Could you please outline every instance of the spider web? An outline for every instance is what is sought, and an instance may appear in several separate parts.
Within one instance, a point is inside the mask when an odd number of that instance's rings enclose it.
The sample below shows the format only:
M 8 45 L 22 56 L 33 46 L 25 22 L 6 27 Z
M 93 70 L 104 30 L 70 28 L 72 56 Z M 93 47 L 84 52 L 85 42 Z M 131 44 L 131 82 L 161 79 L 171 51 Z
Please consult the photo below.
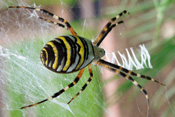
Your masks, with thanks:
M 38 19 L 38 14 L 37 12 L 24 9 L 7 9 L 8 4 L 17 5 L 30 6 L 26 3 L 22 1 L 24 0 L 20 0 L 16 2 L 7 1 L 1 1 L 6 10 L 1 11 L 0 17 L 0 38 L 1 36 L 0 43 L 0 89 L 1 87 L 0 93 L 2 98 L 1 101 L 1 112 L 2 116 L 11 116 L 15 114 L 19 116 L 87 116 L 102 116 L 101 110 L 106 111 L 106 106 L 104 102 L 104 96 L 102 87 L 102 83 L 100 78 L 99 70 L 93 66 L 94 78 L 85 91 L 79 96 L 68 106 L 67 103 L 81 88 L 88 78 L 89 74 L 86 70 L 78 84 L 64 93 L 57 97 L 57 98 L 34 107 L 22 110 L 21 111 L 20 107 L 34 103 L 42 100 L 49 97 L 72 82 L 76 76 L 78 72 L 70 74 L 57 74 L 50 71 L 42 65 L 39 55 L 42 48 L 47 42 L 54 38 L 63 34 L 66 30 L 45 22 Z M 139 51 L 134 51 L 136 49 L 130 48 L 123 50 L 125 54 L 119 51 L 111 53 L 106 50 L 107 54 L 106 55 L 107 60 L 114 63 L 118 62 L 118 58 L 122 60 L 122 62 L 118 64 L 128 69 L 144 69 L 145 67 L 152 68 L 150 61 L 150 56 L 147 49 L 144 45 L 140 45 Z M 87 35 L 92 32 L 86 32 L 87 23 L 85 19 L 80 34 L 84 34 Z M 64 17 L 65 12 L 62 8 L 61 12 L 61 16 Z M 139 53 L 139 57 L 134 54 L 135 52 Z M 64 3 L 61 0 L 61 2 L 64 7 Z M 32 7 L 36 7 L 35 3 Z M 81 28 L 80 24 L 77 28 Z M 90 11 L 88 8 L 87 10 L 89 13 Z
M 100 82 L 98 78 L 95 78 L 88 91 L 92 93 L 88 96 L 86 93 L 82 94 L 77 103 L 72 103 L 70 107 L 67 103 L 81 88 L 88 78 L 89 74 L 86 70 L 78 84 L 58 97 L 58 98 L 33 108 L 29 108 L 28 110 L 21 110 L 20 107 L 34 103 L 35 103 L 49 97 L 58 91 L 66 86 L 73 81 L 77 74 L 78 73 L 67 74 L 63 75 L 54 73 L 45 68 L 40 61 L 40 52 L 43 46 L 49 41 L 54 38 L 63 33 L 61 30 L 66 30 L 52 25 L 38 19 L 38 14 L 34 11 L 23 9 L 6 9 L 6 10 L 1 13 L 1 31 L 0 35 L 4 38 L 1 38 L 0 51 L 0 61 L 2 62 L 0 72 L 1 73 L 0 78 L 1 90 L 2 98 L 1 102 L 2 108 L 2 115 L 5 116 L 9 115 L 13 116 L 13 113 L 17 113 L 18 116 L 57 116 L 85 116 L 89 112 L 93 111 L 93 107 L 96 110 L 104 107 L 103 100 L 103 94 L 101 89 L 101 85 L 95 86 L 96 82 Z M 91 104 L 88 110 L 81 110 L 81 112 L 77 109 L 84 105 L 88 105 L 87 103 Z M 20 1 L 18 4 L 14 3 L 12 5 L 18 5 L 29 6 L 29 5 Z M 3 2 L 6 8 L 9 6 L 4 2 Z M 96 68 L 92 68 L 97 72 L 98 71 Z M 97 77 L 98 74 L 94 74 L 94 77 Z M 64 16 L 64 11 L 60 11 L 63 13 Z M 33 7 L 37 7 L 34 4 Z M 72 105 L 75 108 L 71 108 Z M 93 113 L 90 115 L 96 115 Z M 52 113 L 52 115 L 49 114 Z

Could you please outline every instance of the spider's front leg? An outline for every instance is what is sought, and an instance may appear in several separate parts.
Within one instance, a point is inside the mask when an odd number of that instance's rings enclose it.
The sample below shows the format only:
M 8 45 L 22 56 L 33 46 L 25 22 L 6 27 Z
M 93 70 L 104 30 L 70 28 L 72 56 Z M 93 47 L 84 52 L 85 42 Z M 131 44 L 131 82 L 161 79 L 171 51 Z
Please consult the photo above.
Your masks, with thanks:
M 99 61 L 95 62 L 95 64 L 103 67 L 106 68 L 111 71 L 116 73 L 120 75 L 124 78 L 130 81 L 136 86 L 140 89 L 140 91 L 144 94 L 147 101 L 147 117 L 148 117 L 150 108 L 149 103 L 149 98 L 146 90 L 136 81 L 130 76 L 128 74 L 124 73 L 118 69 L 114 68 L 104 62 L 107 62 L 101 59 Z
M 93 43 L 94 45 L 99 46 L 109 32 L 116 26 L 125 22 L 123 21 L 122 20 L 117 22 L 118 23 L 114 23 L 115 21 L 125 14 L 131 14 L 126 10 L 123 11 L 115 17 L 111 18 L 111 20 L 107 23 L 98 36 Z
M 115 64 L 113 64 L 104 60 L 100 59 L 99 62 L 112 67 L 112 68 L 117 69 L 127 74 L 138 77 L 138 78 L 147 79 L 145 80 L 150 80 L 160 85 L 164 86 L 166 85 L 148 76 L 142 75 L 129 70 L 127 70 L 127 69 L 122 67 Z
M 149 103 L 149 98 L 147 92 L 138 82 L 133 79 L 130 75 L 137 76 L 137 77 L 145 79 L 150 80 L 159 84 L 165 86 L 164 84 L 159 82 L 148 76 L 138 74 L 124 68 L 117 65 L 111 63 L 101 59 L 99 61 L 95 62 L 95 64 L 103 67 L 108 69 L 109 70 L 110 70 L 120 75 L 124 78 L 131 81 L 134 85 L 138 87 L 143 94 L 144 94 L 147 101 L 147 117 L 149 114 L 149 108 L 150 110 Z

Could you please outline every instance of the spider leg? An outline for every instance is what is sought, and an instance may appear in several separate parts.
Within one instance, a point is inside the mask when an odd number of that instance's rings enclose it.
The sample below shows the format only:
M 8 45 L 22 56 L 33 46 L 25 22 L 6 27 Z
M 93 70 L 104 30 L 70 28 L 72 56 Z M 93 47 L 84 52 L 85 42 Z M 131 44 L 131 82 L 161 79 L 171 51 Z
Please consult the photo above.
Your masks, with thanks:
M 109 27 L 107 27 L 103 30 L 101 34 L 103 36 L 99 36 L 101 37 L 97 43 L 96 46 L 98 47 L 107 35 L 114 27 L 120 24 L 124 23 L 125 22 L 121 20 L 121 21 L 118 22 L 114 24 Z
M 101 59 L 98 61 L 100 62 L 111 67 L 115 69 L 117 69 L 127 74 L 135 76 L 139 78 L 150 80 L 164 86 L 166 85 L 148 76 L 142 75 L 131 71 L 119 66 L 115 64 L 110 63 L 110 62 L 105 61 Z
M 144 94 L 147 101 L 147 117 L 148 117 L 149 113 L 149 107 L 150 109 L 149 104 L 149 98 L 146 90 L 139 84 L 137 84 L 139 83 L 132 78 L 132 77 L 127 74 L 124 73 L 117 69 L 112 68 L 112 67 L 107 64 L 104 63 L 106 62 L 97 61 L 96 64 L 105 68 L 107 68 L 107 69 L 112 71 L 120 75 L 124 78 L 131 81 L 134 85 L 138 87 L 143 94 Z
M 112 23 L 113 23 L 118 19 L 125 14 L 131 14 L 126 10 L 123 11 L 115 17 L 111 18 L 111 19 L 105 26 L 100 33 L 96 39 L 93 43 L 95 45 L 99 46 L 103 39 L 104 39 L 103 36 L 105 34 L 109 27 L 111 27 Z M 107 35 L 110 31 L 106 34 Z
M 55 93 L 55 94 L 48 98 L 34 104 L 33 104 L 26 106 L 20 108 L 22 109 L 30 107 L 35 106 L 42 103 L 57 97 L 58 96 L 67 90 L 72 87 L 78 82 L 81 77 L 83 73 L 85 68 L 81 69 L 79 73 L 72 83 L 71 83 L 66 87 Z
M 70 22 L 68 22 L 63 18 L 56 15 L 44 9 L 35 8 L 31 7 L 19 6 L 9 6 L 9 8 L 23 8 L 27 9 L 34 10 L 38 11 L 44 14 L 46 14 L 56 19 L 65 24 L 65 26 L 69 29 L 72 34 L 73 35 L 77 35 L 77 34 L 69 23 Z
M 92 80 L 93 76 L 91 65 L 92 64 L 88 65 L 88 69 L 90 77 L 89 78 L 80 91 L 66 104 L 70 104 L 80 93 L 82 93 Z
M 57 25 L 60 27 L 65 28 L 65 25 L 62 24 L 54 21 L 50 20 L 40 17 L 38 18 L 40 19 L 47 22 Z

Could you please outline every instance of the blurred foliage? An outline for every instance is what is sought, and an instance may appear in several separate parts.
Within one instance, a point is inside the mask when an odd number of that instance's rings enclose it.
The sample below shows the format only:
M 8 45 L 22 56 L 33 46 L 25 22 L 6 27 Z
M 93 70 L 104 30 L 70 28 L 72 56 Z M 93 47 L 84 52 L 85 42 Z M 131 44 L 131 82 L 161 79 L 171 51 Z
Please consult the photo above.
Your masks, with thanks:
M 24 2 L 26 2 L 31 5 L 36 4 L 38 6 L 43 5 L 41 6 L 48 5 L 46 6 L 50 5 L 52 6 L 55 5 L 64 5 L 64 4 L 68 6 L 76 5 L 75 4 L 79 1 L 77 0 L 25 0 L 22 5 L 23 5 L 27 4 Z M 6 8 L 8 6 L 12 6 L 13 5 L 14 7 L 15 3 L 17 5 L 19 5 L 19 2 L 21 4 L 20 0 L 10 1 L 12 0 L 3 0 L 5 1 L 2 0 L 2 2 L 5 2 L 7 6 L 6 6 L 2 6 Z
M 79 1 L 77 0 L 50 0 L 52 1 L 46 0 L 33 0 L 29 2 L 34 3 L 37 5 L 42 5 L 40 4 L 45 5 L 55 5 L 66 4 L 70 6 L 71 6 L 77 3 Z

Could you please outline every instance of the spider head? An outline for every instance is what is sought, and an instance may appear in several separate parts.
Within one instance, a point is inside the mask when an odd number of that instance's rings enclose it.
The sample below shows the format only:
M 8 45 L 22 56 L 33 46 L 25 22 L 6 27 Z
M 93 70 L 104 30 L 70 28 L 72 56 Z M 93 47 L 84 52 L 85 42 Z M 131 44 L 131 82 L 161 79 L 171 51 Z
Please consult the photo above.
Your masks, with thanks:
M 105 54 L 105 50 L 102 48 L 100 48 L 96 46 L 94 46 L 94 51 L 95 59 L 99 59 L 103 57 Z

